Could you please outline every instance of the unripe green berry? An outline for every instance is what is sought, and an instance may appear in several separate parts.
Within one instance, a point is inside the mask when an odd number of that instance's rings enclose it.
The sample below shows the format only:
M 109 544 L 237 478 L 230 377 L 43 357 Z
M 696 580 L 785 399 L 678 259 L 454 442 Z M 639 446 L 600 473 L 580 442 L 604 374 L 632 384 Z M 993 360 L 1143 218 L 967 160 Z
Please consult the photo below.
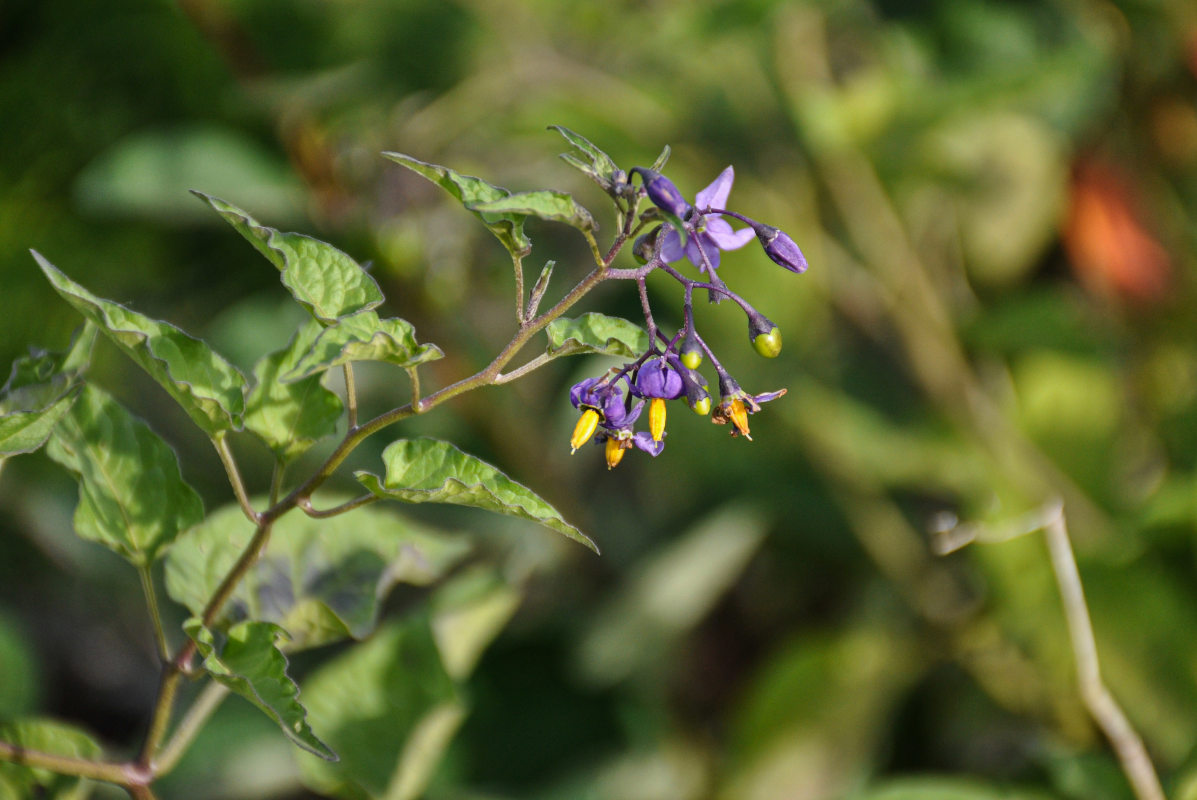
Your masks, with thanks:
M 711 399 L 708 395 L 699 399 L 691 405 L 692 410 L 697 414 L 701 416 L 706 416 L 710 413 L 711 407 Z
M 752 339 L 753 348 L 762 356 L 768 358 L 775 358 L 780 354 L 782 345 L 780 330 L 775 326 L 768 331 L 757 335 Z
M 685 338 L 678 351 L 681 363 L 690 370 L 695 370 L 702 364 L 704 357 L 703 349 L 692 333 Z

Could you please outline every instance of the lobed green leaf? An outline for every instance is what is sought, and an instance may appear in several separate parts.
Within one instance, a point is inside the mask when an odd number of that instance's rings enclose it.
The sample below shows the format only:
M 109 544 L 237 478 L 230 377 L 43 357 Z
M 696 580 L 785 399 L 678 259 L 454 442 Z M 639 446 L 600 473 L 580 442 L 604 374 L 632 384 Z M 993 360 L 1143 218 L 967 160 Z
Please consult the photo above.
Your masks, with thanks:
M 103 544 L 139 567 L 152 563 L 180 532 L 203 519 L 202 503 L 197 493 L 182 479 L 176 453 L 143 422 L 137 419 L 109 395 L 91 384 L 83 387 L 77 400 L 55 429 L 47 445 L 47 454 L 73 474 L 79 483 L 79 502 L 74 515 L 74 527 L 81 537 Z
M 383 627 L 375 636 L 325 665 L 304 683 L 304 696 L 313 722 L 343 757 L 335 765 L 306 756 L 299 759 L 301 779 L 308 787 L 321 794 L 349 800 L 414 800 L 421 795 L 434 769 L 465 716 L 465 706 L 457 686 L 444 667 L 427 617 L 417 617 Z
M 203 660 L 201 666 L 218 682 L 250 701 L 276 722 L 291 741 L 305 750 L 330 761 L 337 759 L 336 754 L 315 735 L 307 721 L 307 710 L 298 702 L 299 688 L 286 673 L 287 659 L 277 645 L 278 639 L 286 637 L 286 631 L 272 623 L 246 621 L 233 626 L 222 637 L 205 627 L 199 619 L 193 618 L 184 623 L 184 630 L 193 639 Z
M 79 728 L 53 720 L 37 718 L 25 718 L 0 723 L 0 740 L 16 746 L 62 756 L 85 759 L 97 759 L 102 753 L 100 745 L 87 733 Z M 6 790 L 15 798 L 39 798 L 43 800 L 83 800 L 90 792 L 90 782 L 77 777 L 62 775 L 42 768 L 32 768 L 9 762 L 0 761 L 0 799 Z
M 354 476 L 376 496 L 412 503 L 434 502 L 471 506 L 540 523 L 598 552 L 597 546 L 576 528 L 564 521 L 559 512 L 528 488 L 514 481 L 493 466 L 463 452 L 448 442 L 424 438 L 415 440 L 398 440 L 387 446 L 382 455 L 386 470 L 384 479 L 364 471 L 357 471 Z
M 577 203 L 570 194 L 554 190 L 541 190 L 511 194 L 494 200 L 472 204 L 468 206 L 471 210 L 488 213 L 521 214 L 551 221 L 561 222 L 591 234 L 597 231 L 598 225 L 589 211 Z
M 564 356 L 578 354 L 596 354 L 635 358 L 644 353 L 649 345 L 647 333 L 640 327 L 622 318 L 612 317 L 595 312 L 589 312 L 575 319 L 561 318 L 553 321 L 545 328 L 549 341 L 547 352 L 549 356 Z
M 286 649 L 294 651 L 348 638 L 364 638 L 374 630 L 382 601 L 395 584 L 427 585 L 441 578 L 472 549 L 468 539 L 440 533 L 380 507 L 363 507 L 346 514 L 320 520 L 294 513 L 275 521 L 270 546 L 237 588 L 217 626 L 245 618 L 277 623 L 292 635 Z M 165 576 L 168 595 L 198 616 L 252 537 L 254 529 L 235 503 L 214 512 L 179 538 L 166 557 Z
M 337 366 L 356 361 L 380 361 L 408 368 L 444 357 L 443 353 L 437 345 L 417 343 L 413 326 L 405 320 L 397 318 L 380 319 L 374 311 L 364 311 L 343 318 L 320 332 L 306 352 L 299 356 L 293 367 L 281 375 L 282 381 L 298 381 Z
M 279 379 L 294 369 L 324 329 L 314 320 L 309 320 L 299 329 L 286 348 L 263 357 L 254 367 L 255 384 L 248 397 L 244 419 L 245 427 L 260 437 L 283 463 L 294 460 L 320 439 L 333 433 L 344 407 L 338 395 L 321 385 L 322 376 L 314 374 L 296 381 L 284 382 Z
M 384 298 L 375 280 L 350 256 L 329 244 L 302 234 L 282 232 L 259 223 L 244 211 L 220 199 L 198 192 L 192 192 L 209 204 L 280 271 L 282 281 L 296 299 L 318 319 L 330 323 L 344 316 L 379 306 Z
M 244 405 L 245 379 L 235 368 L 202 341 L 167 323 L 151 319 L 114 302 L 97 297 L 62 273 L 37 252 L 33 252 L 34 257 L 56 291 L 107 336 L 167 391 L 205 432 L 213 436 L 241 427 Z
M 491 184 L 479 178 L 462 174 L 443 166 L 427 163 L 398 152 L 384 152 L 383 156 L 415 172 L 449 192 L 464 206 L 475 214 L 500 241 L 513 257 L 522 257 L 531 250 L 531 242 L 523 232 L 525 215 L 517 213 L 493 213 L 475 210 L 474 205 L 500 199 L 511 194 L 508 190 Z

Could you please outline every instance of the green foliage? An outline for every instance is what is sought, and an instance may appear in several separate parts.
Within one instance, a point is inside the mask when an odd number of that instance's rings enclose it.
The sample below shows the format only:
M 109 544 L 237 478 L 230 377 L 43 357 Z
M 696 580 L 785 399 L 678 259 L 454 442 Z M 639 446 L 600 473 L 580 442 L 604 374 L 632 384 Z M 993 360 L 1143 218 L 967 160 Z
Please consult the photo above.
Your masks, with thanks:
M 153 563 L 183 530 L 203 519 L 202 502 L 194 490 L 183 481 L 175 452 L 144 423 L 134 417 L 104 391 L 87 384 L 67 416 L 57 426 L 47 446 L 48 455 L 72 473 L 79 483 L 79 502 L 73 518 L 77 534 L 106 546 L 139 567 Z
M 77 727 L 48 719 L 26 718 L 0 723 L 0 741 L 29 749 L 68 757 L 94 759 L 101 755 L 101 748 L 89 735 Z M 36 797 L 46 800 L 84 800 L 90 793 L 90 782 L 76 778 L 57 774 L 45 769 L 24 767 L 16 764 L 0 761 L 0 798 L 5 797 L 5 791 L 9 792 L 9 796 L 23 800 Z
M 567 193 L 550 190 L 541 190 L 511 194 L 494 200 L 470 204 L 471 210 L 485 214 L 511 214 L 533 216 L 542 219 L 564 223 L 588 234 L 594 234 L 599 227 L 590 212 L 580 205 Z
M 562 126 L 553 125 L 548 128 L 557 131 L 572 145 L 583 153 L 586 162 L 571 153 L 561 154 L 561 158 L 569 164 L 585 174 L 605 189 L 612 185 L 618 169 L 614 161 L 604 152 L 585 137 Z
M 248 396 L 244 418 L 245 428 L 259 436 L 283 463 L 291 461 L 303 454 L 318 440 L 333 433 L 344 408 L 340 398 L 321 384 L 323 375 L 314 375 L 284 383 L 280 378 L 291 372 L 324 329 L 315 320 L 309 320 L 296 333 L 286 348 L 261 358 L 253 369 L 255 383 Z
M 202 668 L 218 682 L 250 701 L 275 721 L 291 741 L 300 747 L 325 759 L 336 760 L 336 755 L 313 732 L 307 721 L 307 712 L 298 701 L 299 689 L 286 673 L 287 659 L 276 644 L 278 640 L 287 636 L 286 631 L 271 623 L 249 621 L 236 624 L 223 634 L 218 634 L 204 627 L 199 619 L 192 618 L 185 623 L 184 630 L 195 641 L 202 659 Z
M 89 323 L 80 331 L 68 352 L 60 354 L 36 352 L 15 360 L 9 378 L 0 390 L 0 457 L 36 451 L 44 444 L 57 424 L 67 414 L 78 395 L 77 375 L 86 364 L 97 333 L 95 326 Z
M 624 319 L 595 312 L 588 312 L 575 319 L 561 318 L 553 321 L 545 329 L 549 342 L 547 353 L 553 357 L 580 354 L 595 354 L 634 358 L 643 353 L 648 345 L 648 335 L 642 328 Z
M 281 280 L 298 302 L 311 312 L 316 319 L 329 324 L 345 316 L 376 307 L 383 301 L 382 293 L 374 279 L 351 257 L 329 244 L 305 235 L 284 232 L 262 225 L 242 210 L 217 198 L 194 192 L 208 203 L 279 270 Z
M 363 311 L 342 318 L 319 333 L 303 353 L 298 354 L 292 367 L 280 375 L 283 381 L 299 381 L 334 367 L 357 361 L 378 361 L 408 368 L 441 358 L 443 354 L 435 344 L 418 344 L 413 326 L 404 320 L 396 318 L 380 319 L 374 311 Z
M 501 200 L 511 195 L 509 191 L 472 176 L 463 175 L 449 168 L 424 162 L 404 154 L 386 151 L 383 156 L 413 171 L 445 189 L 466 208 L 474 213 L 500 241 L 513 257 L 521 257 L 530 251 L 532 244 L 523 231 L 525 215 L 520 213 L 492 213 L 475 210 L 473 206 Z
M 240 428 L 244 404 L 245 381 L 240 373 L 206 344 L 170 324 L 151 319 L 113 302 L 97 297 L 67 277 L 35 251 L 34 257 L 55 290 L 115 343 L 118 347 L 162 386 L 204 431 L 213 436 Z
M 426 585 L 439 579 L 470 551 L 469 540 L 439 532 L 385 509 L 368 507 L 328 519 L 316 519 L 295 513 L 275 521 L 269 549 L 243 580 L 216 626 L 220 627 L 242 618 L 276 623 L 289 633 L 288 650 L 300 650 L 348 638 L 364 638 L 374 629 L 381 604 L 389 589 L 397 583 Z M 254 530 L 237 505 L 230 505 L 217 510 L 179 539 L 166 558 L 166 584 L 169 595 L 198 616 L 223 578 L 248 543 Z
M 493 466 L 463 452 L 450 443 L 431 439 L 395 440 L 381 454 L 386 468 L 385 479 L 364 471 L 357 471 L 354 476 L 376 496 L 411 503 L 446 503 L 476 507 L 537 522 L 582 544 L 597 552 L 597 545 L 576 528 L 566 522 L 554 508 L 526 487 L 512 480 Z

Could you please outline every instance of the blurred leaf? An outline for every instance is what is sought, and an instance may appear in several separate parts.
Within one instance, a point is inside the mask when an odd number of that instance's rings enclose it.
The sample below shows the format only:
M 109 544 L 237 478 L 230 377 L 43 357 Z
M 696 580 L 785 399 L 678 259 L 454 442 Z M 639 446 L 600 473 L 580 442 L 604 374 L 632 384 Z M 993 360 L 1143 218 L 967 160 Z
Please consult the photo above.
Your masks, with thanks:
M 126 214 L 158 219 L 199 219 L 203 213 L 188 196 L 188 189 L 202 185 L 215 194 L 242 197 L 247 204 L 272 217 L 294 217 L 302 206 L 305 189 L 283 159 L 259 146 L 247 133 L 231 128 L 194 125 L 175 130 L 153 130 L 125 136 L 89 164 L 76 180 L 75 193 L 84 209 L 97 214 Z
M 0 612 L 0 676 L 4 676 L 0 683 L 0 719 L 10 719 L 33 711 L 37 706 L 40 693 L 39 669 L 29 642 L 12 619 Z
M 381 454 L 386 467 L 385 480 L 365 471 L 355 471 L 355 477 L 378 497 L 412 503 L 433 502 L 472 506 L 540 523 L 598 552 L 596 545 L 576 528 L 564 521 L 559 512 L 526 487 L 514 481 L 493 466 L 463 452 L 447 442 L 430 439 L 395 440 Z
M 280 271 L 282 281 L 297 301 L 323 322 L 331 323 L 344 316 L 376 307 L 384 298 L 376 282 L 354 259 L 328 243 L 297 233 L 286 233 L 260 224 L 246 212 L 220 199 L 198 192 L 193 192 L 210 205 Z
M 313 722 L 343 757 L 336 765 L 301 755 L 299 762 L 303 782 L 315 791 L 347 800 L 412 800 L 420 796 L 444 750 L 464 717 L 465 709 L 454 682 L 444 668 L 427 618 L 417 617 L 381 628 L 374 637 L 331 661 L 304 682 L 303 695 Z
M 287 659 L 275 643 L 287 633 L 277 625 L 264 622 L 243 622 L 233 626 L 219 639 L 197 619 L 193 618 L 184 623 L 184 629 L 195 642 L 203 659 L 202 666 L 215 680 L 248 700 L 277 722 L 285 735 L 301 748 L 328 760 L 336 760 L 336 756 L 313 732 L 307 721 L 307 712 L 298 701 L 299 689 L 286 673 Z
M 203 506 L 197 493 L 183 481 L 175 452 L 147 426 L 100 389 L 87 384 L 69 414 L 55 429 L 47 448 L 47 455 L 70 471 L 79 483 L 79 502 L 74 515 L 75 529 L 82 537 L 105 545 L 139 567 L 154 562 L 182 531 L 203 518 Z
M 521 593 L 502 578 L 493 567 L 479 566 L 457 575 L 434 594 L 431 606 L 433 632 L 446 670 L 455 680 L 463 680 L 470 675 L 484 650 L 509 621 L 517 609 L 522 598 Z
M 288 372 L 282 373 L 282 381 L 297 381 L 346 363 L 358 361 L 379 361 L 407 368 L 444 357 L 443 352 L 434 344 L 419 344 L 416 339 L 414 327 L 406 321 L 398 318 L 382 319 L 373 311 L 363 311 L 341 319 L 321 332 Z
M 269 547 L 238 587 L 221 618 L 223 622 L 245 618 L 277 623 L 290 634 L 289 650 L 299 650 L 350 637 L 363 639 L 374 629 L 382 600 L 396 583 L 425 585 L 439 579 L 472 549 L 468 539 L 438 533 L 384 508 L 365 507 L 328 519 L 316 519 L 294 512 L 275 521 Z M 215 511 L 180 538 L 167 556 L 165 573 L 168 595 L 198 616 L 255 531 L 236 503 Z
M 123 351 L 163 387 L 204 431 L 212 436 L 240 427 L 244 403 L 245 380 L 239 372 L 206 344 L 170 324 L 151 319 L 113 302 L 99 298 L 71 280 L 37 253 L 32 253 L 50 282 L 60 295 L 104 332 Z
M 525 215 L 515 213 L 491 213 L 473 210 L 474 205 L 504 198 L 511 194 L 508 190 L 495 186 L 475 177 L 463 175 L 445 167 L 423 162 L 404 154 L 384 151 L 383 156 L 417 173 L 446 190 L 479 218 L 500 241 L 513 257 L 522 257 L 530 251 L 532 244 L 523 231 Z
M 14 361 L 9 378 L 0 390 L 0 457 L 35 451 L 43 445 L 56 425 L 69 411 L 78 395 L 78 374 L 86 365 L 97 334 L 97 327 L 88 322 L 76 335 L 67 353 L 33 352 Z
M 513 194 L 490 201 L 471 204 L 466 207 L 476 212 L 495 214 L 520 214 L 563 223 L 590 234 L 597 231 L 598 225 L 589 211 L 577 203 L 569 193 L 552 190 L 540 190 Z
M 635 358 L 645 352 L 649 345 L 647 333 L 640 327 L 622 318 L 608 316 L 595 312 L 589 312 L 575 319 L 561 318 L 553 321 L 545 328 L 549 341 L 548 354 L 552 356 L 562 356 L 578 354 L 596 354 Z
M 650 168 L 653 170 L 659 172 L 665 167 L 671 155 L 671 149 L 669 145 L 665 145 L 662 151 L 654 161 Z
M 879 787 L 851 796 L 851 800 L 1050 800 L 1051 795 L 1031 790 L 1020 791 L 963 778 L 945 777 L 918 777 L 892 780 Z
M 320 439 L 334 432 L 343 407 L 339 397 L 321 385 L 322 375 L 315 375 L 296 381 L 284 383 L 279 378 L 293 369 L 323 330 L 315 320 L 308 320 L 296 333 L 286 348 L 264 357 L 254 366 L 255 385 L 248 395 L 244 421 L 245 427 L 263 439 L 281 461 L 287 462 L 295 459 Z
M 84 731 L 74 726 L 48 719 L 27 718 L 0 723 L 0 740 L 18 746 L 62 756 L 91 759 L 99 757 L 102 753 L 100 746 Z M 24 767 L 13 763 L 0 761 L 0 782 L 8 785 L 18 799 L 35 798 L 42 800 L 82 800 L 90 794 L 90 783 L 75 777 L 60 775 L 47 770 Z

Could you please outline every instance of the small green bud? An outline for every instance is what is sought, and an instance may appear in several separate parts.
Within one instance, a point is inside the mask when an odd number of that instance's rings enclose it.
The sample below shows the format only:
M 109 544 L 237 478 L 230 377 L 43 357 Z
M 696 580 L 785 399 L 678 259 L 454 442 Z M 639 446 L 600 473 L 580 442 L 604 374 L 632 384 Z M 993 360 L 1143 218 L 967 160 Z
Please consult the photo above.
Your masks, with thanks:
M 697 400 L 691 404 L 692 411 L 701 416 L 706 416 L 710 413 L 711 407 L 711 399 L 709 395 Z
M 771 330 L 765 333 L 758 334 L 752 341 L 755 350 L 762 356 L 768 358 L 775 358 L 780 354 L 782 345 L 780 330 L 775 325 Z

